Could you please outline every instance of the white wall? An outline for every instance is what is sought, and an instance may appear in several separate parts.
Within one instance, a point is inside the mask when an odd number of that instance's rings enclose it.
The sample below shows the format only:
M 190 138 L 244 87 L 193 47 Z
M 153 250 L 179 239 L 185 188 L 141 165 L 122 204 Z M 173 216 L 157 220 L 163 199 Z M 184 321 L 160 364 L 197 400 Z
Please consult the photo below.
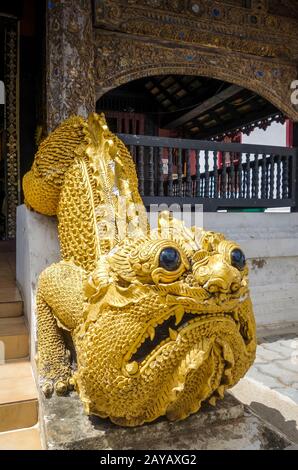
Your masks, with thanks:
M 273 145 L 276 146 L 286 146 L 286 123 L 282 124 L 273 122 L 265 131 L 261 129 L 257 128 L 248 135 L 242 134 L 242 143 L 245 144 Z

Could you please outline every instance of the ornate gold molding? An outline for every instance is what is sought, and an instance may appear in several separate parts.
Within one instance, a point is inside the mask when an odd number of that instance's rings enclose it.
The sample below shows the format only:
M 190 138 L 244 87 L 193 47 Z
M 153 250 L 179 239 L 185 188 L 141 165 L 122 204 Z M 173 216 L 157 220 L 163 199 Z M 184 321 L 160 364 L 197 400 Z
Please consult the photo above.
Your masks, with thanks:
M 254 57 L 248 54 L 238 53 L 220 53 L 213 48 L 191 47 L 174 47 L 167 42 L 159 43 L 138 38 L 132 38 L 119 33 L 95 30 L 95 42 L 96 48 L 95 55 L 97 99 L 108 90 L 127 82 L 144 76 L 173 73 L 208 76 L 236 84 L 256 92 L 271 102 L 279 109 L 294 120 L 298 120 L 298 110 L 291 103 L 290 97 L 292 91 L 290 85 L 297 75 L 297 65 L 288 62 L 274 59 L 269 61 L 259 57 Z
M 47 11 L 47 75 L 46 79 L 47 97 L 47 132 L 54 128 L 63 120 L 73 114 L 79 114 L 85 117 L 95 109 L 94 74 L 94 57 L 91 4 L 90 0 L 55 0 L 55 2 L 48 2 Z
M 286 18 L 268 13 L 268 2 L 263 0 L 254 0 L 251 8 L 244 8 L 241 2 L 201 0 L 107 0 L 94 0 L 94 23 L 95 27 L 115 30 L 126 33 L 163 39 L 185 44 L 205 45 L 211 47 L 221 47 L 227 50 L 239 51 L 265 57 L 277 57 L 298 60 L 298 20 L 292 17 Z
M 16 209 L 20 201 L 20 186 L 19 163 L 19 138 L 18 89 L 19 85 L 18 80 L 18 23 L 15 21 L 10 21 L 6 27 L 5 52 L 5 75 L 6 103 L 5 107 L 6 125 L 6 189 L 7 211 L 7 221 L 6 234 L 8 239 L 13 239 L 16 235 Z

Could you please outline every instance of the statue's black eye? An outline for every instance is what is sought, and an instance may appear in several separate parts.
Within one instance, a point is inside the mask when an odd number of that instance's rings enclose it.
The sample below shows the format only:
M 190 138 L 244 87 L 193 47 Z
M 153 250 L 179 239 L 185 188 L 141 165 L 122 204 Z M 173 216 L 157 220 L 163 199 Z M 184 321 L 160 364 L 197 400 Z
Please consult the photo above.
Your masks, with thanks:
M 175 271 L 180 266 L 181 260 L 179 252 L 174 248 L 170 247 L 167 247 L 161 251 L 159 258 L 159 266 L 169 271 Z
M 231 264 L 235 267 L 240 270 L 243 270 L 245 266 L 246 262 L 245 256 L 241 249 L 233 249 L 231 253 Z

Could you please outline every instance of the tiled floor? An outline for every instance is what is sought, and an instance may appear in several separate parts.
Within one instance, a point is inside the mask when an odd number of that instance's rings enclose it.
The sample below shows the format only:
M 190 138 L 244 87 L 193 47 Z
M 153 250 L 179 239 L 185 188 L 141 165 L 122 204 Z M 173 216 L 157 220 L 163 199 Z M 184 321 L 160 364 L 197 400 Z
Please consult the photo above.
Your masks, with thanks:
M 256 360 L 253 366 L 248 372 L 247 376 L 258 381 L 283 395 L 287 396 L 291 399 L 298 405 L 298 333 L 294 333 L 282 338 L 269 338 L 257 348 L 257 355 Z
M 279 331 L 273 328 L 272 335 L 268 334 L 264 337 L 259 336 L 259 343 L 255 362 L 245 376 L 236 386 L 232 388 L 232 394 L 242 402 L 248 405 L 253 411 L 279 430 L 296 444 L 298 444 L 298 324 L 293 324 L 290 329 L 288 326 L 283 333 L 281 324 Z

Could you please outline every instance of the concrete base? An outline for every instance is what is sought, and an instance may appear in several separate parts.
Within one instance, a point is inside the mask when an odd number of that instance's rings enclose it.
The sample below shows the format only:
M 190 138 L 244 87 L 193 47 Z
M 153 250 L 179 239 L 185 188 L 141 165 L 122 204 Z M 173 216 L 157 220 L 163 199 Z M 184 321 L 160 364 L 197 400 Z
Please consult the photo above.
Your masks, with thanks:
M 73 449 L 96 450 L 162 450 L 202 450 L 283 449 L 292 444 L 283 436 L 264 424 L 261 420 L 247 410 L 232 396 L 228 395 L 214 408 L 206 405 L 201 411 L 185 420 L 173 423 L 163 418 L 154 423 L 134 428 L 123 428 L 114 425 L 107 420 L 102 420 L 96 417 L 89 418 L 84 414 L 82 406 L 76 394 L 66 397 L 54 397 L 50 399 L 41 398 L 41 413 L 42 417 L 41 430 L 45 447 L 49 450 Z

